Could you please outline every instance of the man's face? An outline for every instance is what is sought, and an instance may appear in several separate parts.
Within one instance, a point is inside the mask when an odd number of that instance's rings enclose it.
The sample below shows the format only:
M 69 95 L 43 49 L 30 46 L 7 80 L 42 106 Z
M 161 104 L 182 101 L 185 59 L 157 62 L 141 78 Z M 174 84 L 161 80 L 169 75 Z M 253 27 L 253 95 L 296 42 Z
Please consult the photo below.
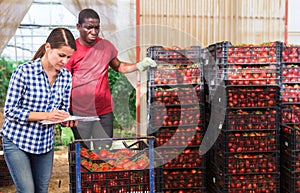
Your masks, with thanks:
M 96 38 L 98 37 L 100 29 L 100 20 L 98 19 L 91 18 L 87 18 L 84 23 L 80 24 L 77 24 L 77 29 L 79 30 L 81 43 L 85 45 L 92 45 L 96 42 Z

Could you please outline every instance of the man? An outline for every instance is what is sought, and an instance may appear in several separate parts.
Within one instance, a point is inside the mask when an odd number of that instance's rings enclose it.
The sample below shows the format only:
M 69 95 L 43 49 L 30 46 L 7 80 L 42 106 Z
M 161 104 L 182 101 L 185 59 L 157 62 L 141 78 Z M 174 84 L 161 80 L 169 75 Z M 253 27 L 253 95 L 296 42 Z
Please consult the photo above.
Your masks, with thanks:
M 66 67 L 73 74 L 73 86 L 71 96 L 71 110 L 74 115 L 87 116 L 99 116 L 100 121 L 86 122 L 79 122 L 77 127 L 73 127 L 72 129 L 74 133 L 75 139 L 105 138 L 113 138 L 113 103 L 108 80 L 108 70 L 109 66 L 114 70 L 120 73 L 126 73 L 133 72 L 138 70 L 143 71 L 149 66 L 155 67 L 156 65 L 155 61 L 149 58 L 147 58 L 136 64 L 120 61 L 117 56 L 118 52 L 111 42 L 98 36 L 100 31 L 100 16 L 92 9 L 84 9 L 79 13 L 77 26 L 80 36 L 76 40 L 77 50 L 73 55 Z M 95 149 L 103 145 L 94 143 Z M 89 147 L 89 143 L 86 143 L 87 147 Z

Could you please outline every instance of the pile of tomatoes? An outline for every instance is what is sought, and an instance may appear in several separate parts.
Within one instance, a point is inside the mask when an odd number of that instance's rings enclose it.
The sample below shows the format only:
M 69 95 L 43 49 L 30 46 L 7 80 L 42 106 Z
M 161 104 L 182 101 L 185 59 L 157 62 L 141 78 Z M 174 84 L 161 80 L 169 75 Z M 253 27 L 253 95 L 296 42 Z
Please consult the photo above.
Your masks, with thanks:
M 80 153 L 82 158 L 81 161 L 81 166 L 82 166 L 92 172 L 112 171 L 121 170 L 141 170 L 146 169 L 149 164 L 149 160 L 148 156 L 147 151 L 142 152 L 136 152 L 131 150 L 127 148 L 123 148 L 116 151 L 110 151 L 106 149 L 101 149 L 98 154 L 85 148 L 81 148 L 81 152 Z

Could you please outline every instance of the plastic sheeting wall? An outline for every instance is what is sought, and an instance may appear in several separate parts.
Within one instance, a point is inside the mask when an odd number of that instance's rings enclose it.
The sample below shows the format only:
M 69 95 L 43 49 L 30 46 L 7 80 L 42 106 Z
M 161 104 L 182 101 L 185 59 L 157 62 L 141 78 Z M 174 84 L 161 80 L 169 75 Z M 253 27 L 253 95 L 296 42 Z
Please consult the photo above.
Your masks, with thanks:
M 10 39 L 14 34 L 18 28 L 19 24 L 30 7 L 33 1 L 34 0 L 21 1 L 23 0 L 1 0 L 0 3 L 0 36 L 1 34 L 0 43 L 0 55 L 3 50 Z
M 151 35 L 146 31 L 142 31 L 141 42 L 154 42 L 161 45 L 178 45 L 183 47 L 196 44 L 206 46 L 213 43 L 226 40 L 236 44 L 241 43 L 258 43 L 277 40 L 284 41 L 285 17 L 285 0 L 208 0 L 169 0 L 165 1 L 157 0 L 140 0 L 141 4 L 141 8 L 140 13 L 141 25 L 152 25 L 158 30 L 152 30 Z

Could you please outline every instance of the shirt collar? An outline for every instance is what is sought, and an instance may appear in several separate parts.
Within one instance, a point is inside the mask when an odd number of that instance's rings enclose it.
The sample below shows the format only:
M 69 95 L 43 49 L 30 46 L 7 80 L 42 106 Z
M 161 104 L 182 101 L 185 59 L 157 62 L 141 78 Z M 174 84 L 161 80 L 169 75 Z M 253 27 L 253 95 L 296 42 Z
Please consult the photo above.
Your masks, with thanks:
M 41 64 L 40 58 L 37 58 L 37 59 L 32 62 L 34 62 L 36 66 L 35 71 L 36 74 L 39 74 L 43 72 L 44 71 Z
M 44 72 L 44 70 L 41 63 L 40 58 L 37 58 L 37 59 L 33 61 L 36 65 L 38 67 L 36 68 L 35 69 L 35 74 L 39 74 L 43 72 Z M 67 69 L 66 71 L 63 67 L 58 73 L 57 76 L 61 76 L 59 75 L 66 76 L 67 74 Z

